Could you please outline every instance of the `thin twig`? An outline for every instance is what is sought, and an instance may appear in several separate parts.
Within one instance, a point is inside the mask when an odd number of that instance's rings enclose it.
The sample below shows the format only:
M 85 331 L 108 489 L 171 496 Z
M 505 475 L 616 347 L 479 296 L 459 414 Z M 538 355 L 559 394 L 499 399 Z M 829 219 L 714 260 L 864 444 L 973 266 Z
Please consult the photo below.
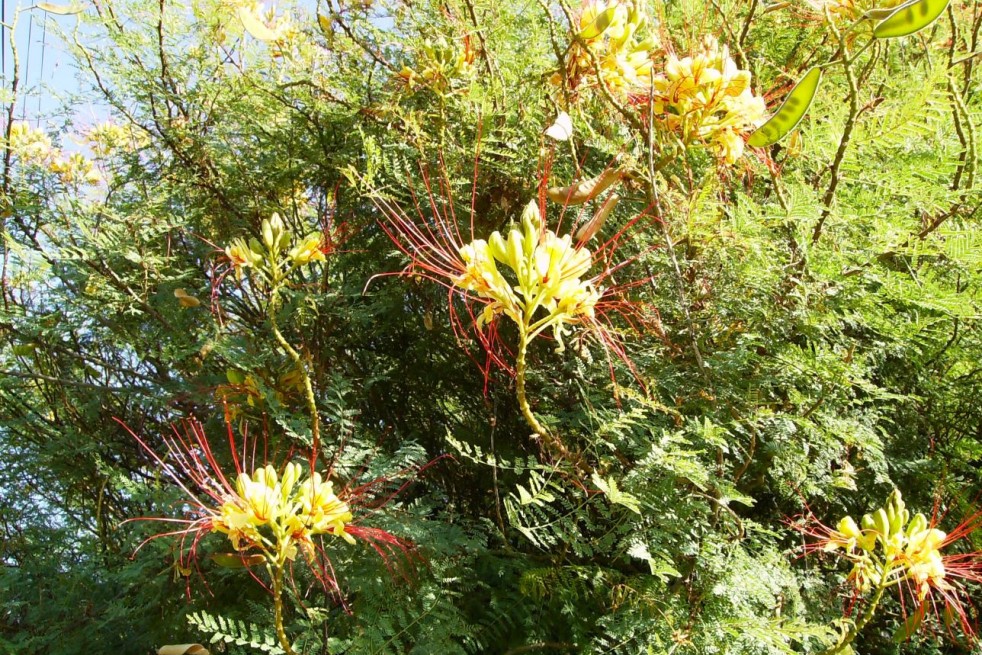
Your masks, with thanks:
M 831 177 L 822 201 L 823 208 L 821 216 L 813 231 L 812 238 L 812 245 L 817 244 L 821 237 L 824 225 L 832 210 L 832 206 L 840 179 L 840 169 L 860 112 L 858 97 L 859 93 L 857 83 L 852 66 L 855 59 L 850 57 L 844 33 L 839 31 L 835 26 L 833 21 L 829 19 L 830 27 L 839 40 L 842 57 L 841 61 L 845 74 L 849 90 L 848 98 L 849 104 L 849 111 L 843 131 L 830 171 Z

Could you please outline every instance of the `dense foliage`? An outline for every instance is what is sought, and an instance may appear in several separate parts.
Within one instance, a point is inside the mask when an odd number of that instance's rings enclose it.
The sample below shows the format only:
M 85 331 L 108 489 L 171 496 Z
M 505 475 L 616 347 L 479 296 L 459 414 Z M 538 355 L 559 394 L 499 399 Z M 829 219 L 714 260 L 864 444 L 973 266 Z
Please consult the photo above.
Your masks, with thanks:
M 83 87 L 57 116 L 22 120 L 23 79 L 4 78 L 2 189 L 3 302 L 0 308 L 0 651 L 12 653 L 152 652 L 166 644 L 201 642 L 214 651 L 312 653 L 969 653 L 982 594 L 976 509 L 982 459 L 978 132 L 982 117 L 982 7 L 972 0 L 919 0 L 941 17 L 911 36 L 873 35 L 899 2 L 892 0 L 653 0 L 649 3 L 353 0 L 271 5 L 234 0 L 87 0 L 32 8 L 71 53 Z M 823 77 L 800 124 L 788 113 L 746 142 L 816 66 Z M 266 463 L 285 480 L 281 513 L 268 522 L 242 509 L 272 481 Z M 205 518 L 185 537 L 145 540 L 176 525 L 142 519 Z M 105 115 L 95 122 L 70 109 L 84 102 Z

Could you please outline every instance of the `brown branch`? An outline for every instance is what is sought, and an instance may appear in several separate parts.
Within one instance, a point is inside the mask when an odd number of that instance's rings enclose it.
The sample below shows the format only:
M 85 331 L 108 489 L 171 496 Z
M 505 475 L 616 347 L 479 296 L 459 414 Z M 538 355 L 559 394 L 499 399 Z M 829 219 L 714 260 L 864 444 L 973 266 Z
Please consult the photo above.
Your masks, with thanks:
M 816 224 L 812 234 L 812 244 L 816 245 L 821 237 L 824 225 L 831 213 L 836 191 L 840 181 L 840 169 L 860 112 L 858 97 L 859 93 L 856 79 L 852 66 L 855 58 L 850 58 L 844 35 L 835 26 L 831 19 L 829 23 L 831 28 L 839 38 L 842 55 L 842 62 L 849 89 L 848 97 L 849 105 L 849 112 L 835 156 L 830 168 L 830 181 L 822 200 L 823 209 L 819 220 Z

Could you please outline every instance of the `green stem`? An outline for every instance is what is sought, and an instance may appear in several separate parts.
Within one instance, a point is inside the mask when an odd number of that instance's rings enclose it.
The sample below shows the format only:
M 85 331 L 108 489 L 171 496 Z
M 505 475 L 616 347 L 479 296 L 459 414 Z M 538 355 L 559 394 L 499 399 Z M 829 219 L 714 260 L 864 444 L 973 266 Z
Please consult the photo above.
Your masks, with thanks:
M 282 598 L 284 567 L 282 563 L 277 563 L 275 573 L 272 574 L 274 603 L 275 628 L 278 640 L 286 655 L 296 655 L 286 634 L 283 623 L 283 603 Z
M 276 313 L 278 306 L 278 288 L 274 287 L 271 295 L 269 316 L 272 329 L 275 338 L 279 344 L 287 353 L 299 368 L 304 383 L 306 404 L 311 417 L 312 446 L 311 451 L 311 462 L 316 461 L 320 450 L 320 422 L 311 378 L 305 362 L 298 351 L 287 341 L 280 331 L 276 319 Z
M 526 378 L 527 364 L 526 360 L 528 341 L 526 329 L 522 326 L 519 331 L 519 344 L 516 365 L 516 379 L 517 395 L 520 408 L 526 421 L 536 434 L 543 439 L 549 439 L 548 433 L 532 412 L 526 394 Z
M 888 576 L 886 571 L 881 577 L 881 582 L 878 586 L 871 600 L 869 605 L 861 617 L 852 626 L 841 639 L 837 644 L 817 654 L 818 655 L 836 655 L 842 651 L 851 644 L 862 630 L 872 618 L 876 610 L 885 590 L 891 585 L 885 581 Z

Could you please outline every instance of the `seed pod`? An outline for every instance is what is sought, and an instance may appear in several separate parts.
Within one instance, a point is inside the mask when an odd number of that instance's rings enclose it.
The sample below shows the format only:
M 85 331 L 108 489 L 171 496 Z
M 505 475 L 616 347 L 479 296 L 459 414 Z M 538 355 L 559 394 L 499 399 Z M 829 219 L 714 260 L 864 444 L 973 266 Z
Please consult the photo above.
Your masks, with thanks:
M 554 202 L 570 206 L 582 204 L 594 198 L 621 179 L 623 173 L 617 168 L 608 168 L 598 176 L 567 187 L 552 187 L 547 190 L 547 197 Z
M 876 38 L 894 38 L 909 35 L 921 30 L 933 23 L 944 11 L 949 4 L 951 0 L 917 0 L 914 2 L 903 5 L 898 8 L 874 28 L 873 33 Z
M 614 19 L 618 8 L 618 4 L 613 4 L 602 12 L 598 14 L 592 23 L 581 30 L 578 36 L 583 39 L 588 40 L 593 39 L 601 35 L 610 26 Z
M 248 7 L 240 7 L 238 13 L 239 18 L 247 32 L 252 36 L 258 40 L 265 41 L 273 41 L 277 39 L 278 35 L 276 31 L 271 29 L 265 25 L 258 15 L 254 14 Z
M 779 109 L 769 120 L 752 134 L 748 141 L 748 145 L 755 147 L 764 147 L 777 142 L 795 128 L 802 119 L 813 100 L 819 85 L 822 73 L 821 68 L 813 67 L 805 74 L 788 95 Z
M 879 8 L 874 8 L 869 10 L 863 14 L 862 18 L 872 20 L 881 21 L 900 9 L 918 1 L 916 0 L 908 0 L 896 6 Z
M 610 195 L 597 211 L 591 219 L 579 228 L 575 235 L 576 242 L 585 243 L 594 237 L 602 227 L 606 219 L 619 201 L 620 197 L 615 193 Z

